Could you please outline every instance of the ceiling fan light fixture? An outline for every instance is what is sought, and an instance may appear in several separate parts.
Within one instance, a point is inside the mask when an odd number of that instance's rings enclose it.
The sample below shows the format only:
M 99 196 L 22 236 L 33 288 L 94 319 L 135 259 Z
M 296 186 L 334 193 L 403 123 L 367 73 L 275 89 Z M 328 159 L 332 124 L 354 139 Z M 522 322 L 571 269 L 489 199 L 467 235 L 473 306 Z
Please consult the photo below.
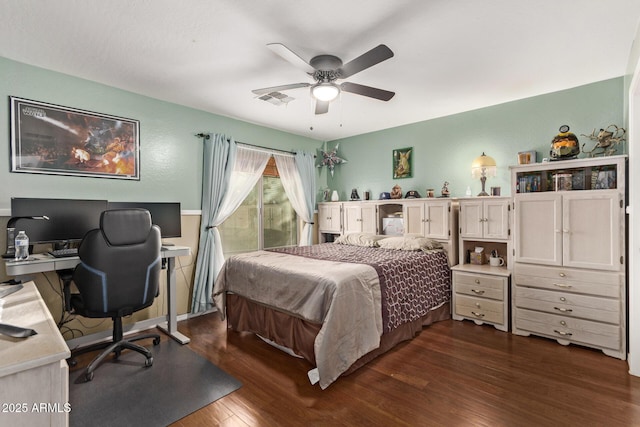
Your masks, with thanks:
M 330 82 L 322 82 L 316 84 L 311 87 L 311 93 L 314 98 L 320 101 L 333 101 L 339 95 L 340 91 L 339 87 L 335 84 Z

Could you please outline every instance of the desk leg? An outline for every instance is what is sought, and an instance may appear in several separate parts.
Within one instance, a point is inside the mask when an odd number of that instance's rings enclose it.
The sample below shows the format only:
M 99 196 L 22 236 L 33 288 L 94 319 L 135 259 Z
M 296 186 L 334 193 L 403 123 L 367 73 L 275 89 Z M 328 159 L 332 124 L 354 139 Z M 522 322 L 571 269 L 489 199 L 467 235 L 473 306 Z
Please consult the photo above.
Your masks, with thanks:
M 181 344 L 186 344 L 190 342 L 190 338 L 177 331 L 177 314 L 176 291 L 175 262 L 175 257 L 167 257 L 167 296 L 168 306 L 167 323 L 159 324 L 158 328 L 162 330 Z

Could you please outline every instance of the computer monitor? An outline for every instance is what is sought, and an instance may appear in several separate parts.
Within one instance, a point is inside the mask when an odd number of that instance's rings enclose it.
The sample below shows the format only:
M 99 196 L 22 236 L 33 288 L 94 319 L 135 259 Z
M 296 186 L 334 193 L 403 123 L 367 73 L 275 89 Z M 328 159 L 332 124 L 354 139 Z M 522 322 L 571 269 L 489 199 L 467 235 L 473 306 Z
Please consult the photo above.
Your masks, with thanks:
M 23 229 L 29 238 L 30 244 L 52 243 L 63 244 L 80 241 L 89 230 L 99 228 L 101 213 L 109 207 L 107 200 L 54 199 L 41 198 L 11 198 L 11 217 L 47 216 L 49 220 L 23 219 L 18 219 L 15 224 L 16 232 Z
M 181 237 L 181 206 L 179 202 L 110 202 L 108 203 L 109 209 L 140 208 L 148 210 L 151 215 L 152 223 L 160 227 L 162 238 L 172 238 Z

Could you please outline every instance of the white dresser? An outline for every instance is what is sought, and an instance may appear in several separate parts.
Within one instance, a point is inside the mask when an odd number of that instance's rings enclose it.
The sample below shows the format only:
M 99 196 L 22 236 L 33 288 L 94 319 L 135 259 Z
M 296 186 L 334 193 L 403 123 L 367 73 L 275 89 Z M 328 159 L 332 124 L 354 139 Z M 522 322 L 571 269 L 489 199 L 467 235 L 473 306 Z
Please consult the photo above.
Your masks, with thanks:
M 66 359 L 70 356 L 70 352 L 52 317 L 33 282 L 24 283 L 24 288 L 0 300 L 0 322 L 33 329 L 38 333 L 25 339 L 14 338 L 0 335 L 0 425 L 15 426 L 68 426 L 69 402 L 69 377 Z
M 533 334 L 557 340 L 561 345 L 577 344 L 599 349 L 609 356 L 626 359 L 626 314 L 625 189 L 626 155 L 600 158 L 572 160 L 512 167 L 512 181 L 514 186 L 515 260 L 512 298 L 513 306 L 513 332 L 522 335 Z

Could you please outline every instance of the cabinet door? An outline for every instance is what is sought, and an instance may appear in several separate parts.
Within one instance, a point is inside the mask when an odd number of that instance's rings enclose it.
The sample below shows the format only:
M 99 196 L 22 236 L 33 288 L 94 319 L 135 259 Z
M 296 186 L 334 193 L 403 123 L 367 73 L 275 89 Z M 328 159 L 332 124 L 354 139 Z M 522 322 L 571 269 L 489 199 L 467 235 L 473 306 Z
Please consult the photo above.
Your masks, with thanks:
M 341 203 L 327 203 L 318 205 L 318 226 L 320 232 L 331 233 L 341 233 Z
M 514 196 L 515 204 L 514 216 L 515 220 L 515 260 L 519 262 L 552 265 L 562 265 L 562 200 L 560 195 L 556 193 L 540 193 L 534 194 L 518 195 Z
M 377 216 L 378 218 L 376 205 L 372 204 L 362 204 L 361 207 L 361 211 L 360 215 L 361 219 L 361 228 L 362 232 L 366 233 L 377 234 Z
M 343 210 L 343 214 L 344 234 L 357 233 L 362 232 L 362 225 L 361 206 L 356 204 L 349 203 L 344 205 Z
M 483 222 L 482 220 L 484 216 L 483 208 L 483 204 L 481 200 L 474 200 L 472 201 L 468 201 L 460 202 L 460 211 L 459 215 L 460 229 L 460 236 L 464 238 L 483 238 Z
M 619 197 L 616 191 L 601 190 L 587 193 L 579 192 L 573 192 L 563 195 L 563 226 L 562 230 L 563 244 L 563 266 L 612 270 L 619 270 L 623 267 L 620 260 L 621 250 L 621 210 Z
M 404 233 L 407 234 L 413 234 L 424 235 L 424 222 L 423 220 L 425 216 L 424 207 L 424 203 L 420 202 L 414 203 L 405 203 L 403 207 Z
M 493 239 L 509 239 L 509 199 L 493 200 L 487 199 L 483 201 L 483 237 Z
M 449 235 L 449 211 L 450 203 L 446 201 L 425 202 L 424 233 L 426 237 L 437 239 L 448 239 Z

